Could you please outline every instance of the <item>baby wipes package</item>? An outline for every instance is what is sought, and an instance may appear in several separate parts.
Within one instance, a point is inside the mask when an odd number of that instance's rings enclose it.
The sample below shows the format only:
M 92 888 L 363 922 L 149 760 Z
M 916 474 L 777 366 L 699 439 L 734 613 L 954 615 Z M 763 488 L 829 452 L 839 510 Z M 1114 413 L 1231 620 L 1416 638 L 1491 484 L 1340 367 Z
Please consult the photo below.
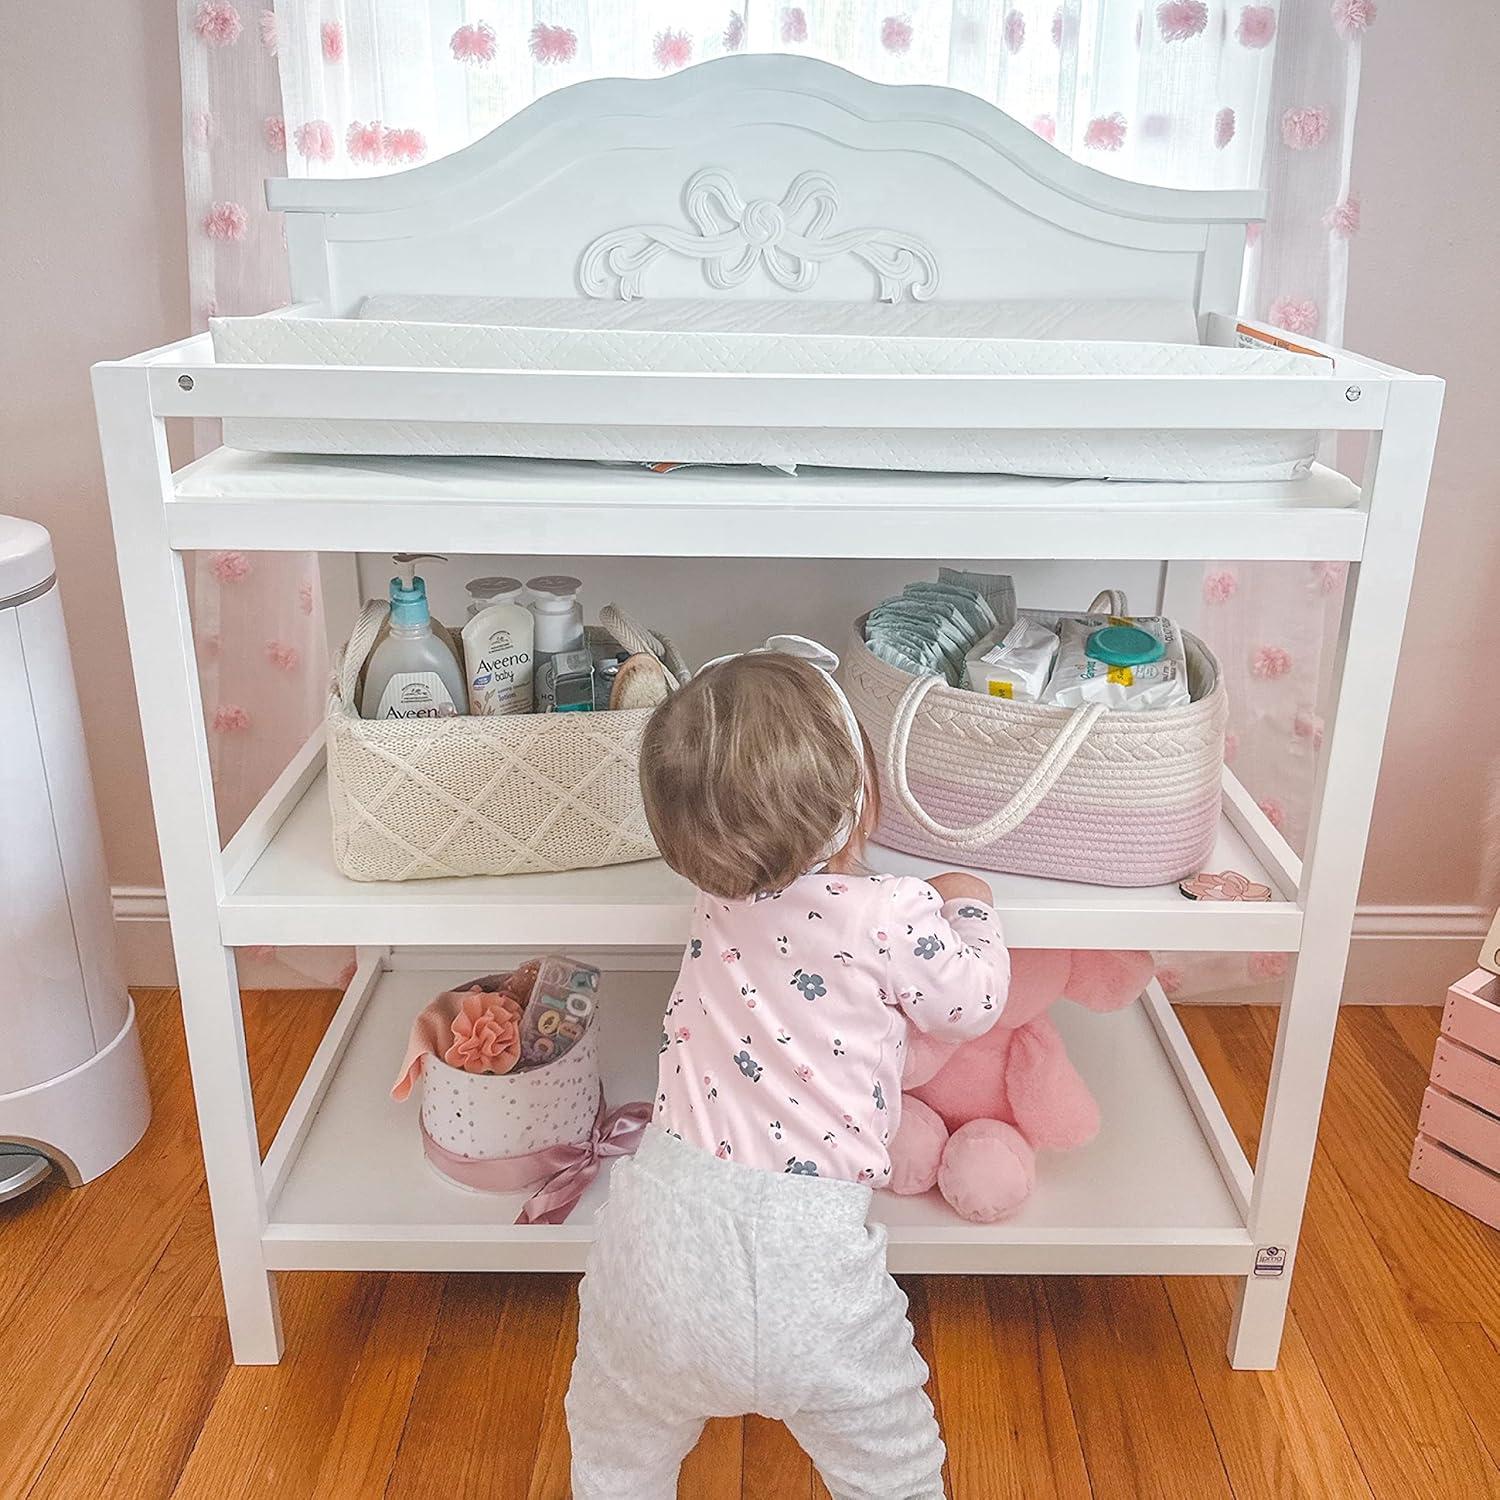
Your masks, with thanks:
M 1096 702 L 1115 709 L 1142 710 L 1187 706 L 1191 700 L 1184 643 L 1176 622 L 1166 617 L 1115 617 L 1084 615 L 1058 617 L 1060 644 L 1055 665 L 1041 701 L 1069 708 Z
M 966 660 L 967 685 L 973 690 L 990 696 L 1019 701 L 1038 701 L 1042 697 L 1060 647 L 1059 635 L 1042 623 L 1022 616 L 1007 632 L 993 631 L 971 650 Z

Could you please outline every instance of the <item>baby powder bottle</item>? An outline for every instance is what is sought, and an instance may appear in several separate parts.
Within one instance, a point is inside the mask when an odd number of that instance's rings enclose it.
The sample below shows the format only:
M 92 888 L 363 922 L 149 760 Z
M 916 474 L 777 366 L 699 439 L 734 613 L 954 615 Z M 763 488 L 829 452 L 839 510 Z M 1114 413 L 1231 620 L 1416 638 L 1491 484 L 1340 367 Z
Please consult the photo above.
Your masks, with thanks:
M 415 574 L 415 557 L 397 556 L 398 576 L 391 578 L 389 632 L 378 641 L 368 661 L 360 704 L 361 717 L 372 719 L 440 718 L 464 713 L 468 698 L 464 674 L 447 642 L 434 635 L 424 580 Z
M 476 579 L 467 586 L 474 603 L 469 604 L 469 618 L 462 631 L 469 713 L 476 715 L 506 715 L 533 711 L 533 614 L 518 601 L 522 585 L 513 578 Z
M 552 657 L 560 653 L 582 650 L 586 644 L 582 609 L 577 596 L 582 584 L 577 578 L 559 575 L 533 578 L 525 585 L 534 597 L 530 606 L 534 619 L 535 666 L 537 675 Z

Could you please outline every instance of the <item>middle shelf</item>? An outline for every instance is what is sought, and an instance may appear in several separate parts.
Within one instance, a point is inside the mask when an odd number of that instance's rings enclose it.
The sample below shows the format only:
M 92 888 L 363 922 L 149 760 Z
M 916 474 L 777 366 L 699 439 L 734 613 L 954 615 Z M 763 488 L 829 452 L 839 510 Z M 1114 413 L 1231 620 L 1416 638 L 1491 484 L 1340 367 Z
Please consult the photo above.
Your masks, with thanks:
M 676 949 L 685 941 L 692 901 L 691 888 L 659 860 L 548 874 L 363 883 L 344 878 L 333 864 L 330 815 L 321 745 L 310 741 L 225 850 L 225 892 L 220 903 L 221 938 L 228 945 L 451 945 Z M 1233 870 L 1272 888 L 1274 900 L 1256 903 L 1193 902 L 1174 885 L 1126 888 L 974 872 L 992 883 L 1008 943 L 1016 947 L 1112 947 L 1174 951 L 1296 952 L 1303 916 L 1295 899 L 1301 870 L 1295 857 L 1233 776 L 1227 772 L 1219 836 L 1205 869 Z M 867 856 L 874 870 L 929 876 L 936 863 L 872 845 Z

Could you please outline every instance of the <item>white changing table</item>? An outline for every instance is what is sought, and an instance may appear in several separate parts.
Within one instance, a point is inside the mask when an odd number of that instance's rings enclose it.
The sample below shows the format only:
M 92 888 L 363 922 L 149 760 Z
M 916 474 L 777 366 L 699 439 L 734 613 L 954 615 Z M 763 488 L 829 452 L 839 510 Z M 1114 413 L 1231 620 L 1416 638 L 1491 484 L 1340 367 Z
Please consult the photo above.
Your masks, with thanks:
M 604 1019 L 611 1098 L 650 1097 L 663 981 L 687 926 L 688 890 L 659 863 L 544 876 L 361 885 L 334 872 L 319 738 L 300 753 L 227 846 L 220 848 L 181 554 L 197 549 L 312 549 L 335 559 L 324 578 L 344 583 L 349 553 L 379 550 L 758 557 L 1329 559 L 1351 564 L 1331 719 L 1306 862 L 1299 860 L 1231 774 L 1214 869 L 1235 868 L 1272 886 L 1276 899 L 1257 905 L 1190 904 L 1172 887 L 1131 891 L 999 876 L 993 884 L 1012 944 L 1294 954 L 1256 1166 L 1249 1165 L 1160 987 L 1116 1016 L 1059 1016 L 1077 1065 L 1101 1098 L 1105 1127 L 1094 1146 L 1047 1162 L 1036 1195 L 1017 1219 L 993 1227 L 963 1223 L 937 1198 L 880 1200 L 897 1272 L 1215 1274 L 1243 1279 L 1229 1352 L 1237 1368 L 1274 1367 L 1296 1249 L 1443 386 L 1336 350 L 1327 379 L 710 376 L 217 366 L 205 335 L 94 370 L 97 407 L 231 1337 L 237 1361 L 276 1362 L 282 1349 L 274 1273 L 304 1269 L 578 1269 L 603 1179 L 564 1227 L 514 1226 L 515 1202 L 454 1194 L 425 1173 L 412 1120 L 386 1094 L 410 1014 L 455 971 L 550 946 L 607 948 L 616 996 Z M 376 290 L 562 295 L 621 267 L 667 295 L 718 290 L 853 297 L 931 291 L 961 297 L 1180 296 L 1193 304 L 1206 340 L 1231 343 L 1245 223 L 1261 214 L 1260 193 L 1181 193 L 1127 184 L 1069 161 L 984 103 L 943 89 L 880 87 L 809 59 L 746 56 L 658 80 L 593 82 L 556 92 L 458 155 L 386 179 L 272 183 L 271 204 L 288 212 L 294 295 L 311 310 L 342 313 Z M 225 416 L 436 423 L 467 420 L 743 422 L 997 426 L 1151 428 L 1301 428 L 1369 434 L 1363 484 L 1322 469 L 1295 486 L 1119 485 L 901 473 L 696 471 L 672 477 L 533 461 L 473 462 L 464 483 L 440 484 L 419 460 L 389 466 L 216 451 L 174 476 L 167 460 L 165 419 Z M 356 944 L 356 973 L 264 1161 L 257 1146 L 233 949 L 250 944 Z M 744 185 L 748 210 L 717 252 L 681 216 L 682 186 L 707 166 Z M 773 209 L 789 181 L 812 168 L 826 177 L 838 222 L 796 233 Z M 329 608 L 335 630 L 355 601 L 346 583 Z M 624 259 L 587 257 L 605 239 Z

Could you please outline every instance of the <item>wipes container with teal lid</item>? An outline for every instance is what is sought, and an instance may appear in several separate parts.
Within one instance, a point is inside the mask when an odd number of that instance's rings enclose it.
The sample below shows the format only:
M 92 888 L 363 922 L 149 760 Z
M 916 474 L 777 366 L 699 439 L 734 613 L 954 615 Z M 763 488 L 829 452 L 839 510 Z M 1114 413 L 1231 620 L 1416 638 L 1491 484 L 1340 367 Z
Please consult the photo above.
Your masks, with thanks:
M 1086 638 L 1085 655 L 1108 666 L 1131 667 L 1143 665 L 1160 660 L 1167 653 L 1163 641 L 1137 626 L 1128 624 L 1111 624 L 1095 630 Z
M 1191 702 L 1184 642 L 1176 622 L 1168 617 L 1136 617 L 1062 616 L 1059 620 L 1060 647 L 1055 665 L 1043 695 L 1044 702 L 1066 707 L 1099 702 L 1113 709 L 1142 710 L 1183 707 Z
M 371 650 L 360 700 L 360 716 L 369 719 L 441 718 L 464 713 L 468 698 L 464 675 L 448 643 L 434 633 L 424 579 L 414 573 L 419 555 L 397 554 L 394 559 L 398 572 L 390 579 L 388 628 Z

